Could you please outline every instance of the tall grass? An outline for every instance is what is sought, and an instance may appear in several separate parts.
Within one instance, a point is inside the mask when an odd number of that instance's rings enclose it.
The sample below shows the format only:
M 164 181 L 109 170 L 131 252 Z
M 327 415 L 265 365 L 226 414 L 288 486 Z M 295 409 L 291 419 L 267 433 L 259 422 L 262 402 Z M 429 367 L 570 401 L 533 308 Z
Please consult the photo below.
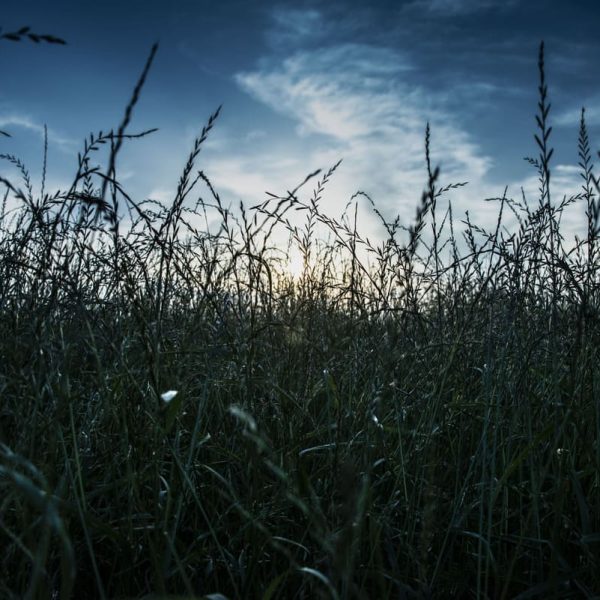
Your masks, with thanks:
M 86 139 L 70 189 L 35 195 L 26 166 L 15 156 L 1 155 L 21 171 L 22 184 L 0 177 L 4 192 L 0 226 L 0 597 L 5 598 L 100 598 L 158 596 L 229 598 L 591 598 L 600 591 L 600 474 L 598 186 L 583 110 L 578 146 L 583 190 L 559 202 L 552 194 L 551 118 L 542 46 L 539 55 L 538 156 L 528 159 L 539 175 L 538 199 L 498 197 L 498 219 L 489 231 L 466 217 L 462 233 L 450 206 L 442 212 L 440 199 L 465 184 L 447 184 L 430 160 L 430 129 L 425 135 L 425 189 L 411 226 L 388 220 L 372 205 L 387 234 L 377 245 L 363 236 L 357 225 L 355 202 L 372 199 L 359 191 L 342 216 L 325 215 L 319 203 L 336 168 L 311 174 L 297 189 L 250 208 L 229 209 L 196 161 L 220 111 L 216 110 L 194 143 L 171 205 L 132 198 L 118 181 L 117 158 L 121 145 L 149 132 L 129 133 L 129 123 L 157 48 L 153 49 L 118 129 Z M 564 241 L 559 224 L 564 209 L 576 203 L 588 225 L 586 238 Z M 300 252 L 304 270 L 291 278 L 274 235 L 288 232 L 290 252 Z M 93 164 L 94 150 L 107 147 L 107 168 Z M 220 226 L 209 229 L 207 214 L 219 214 Z M 512 232 L 504 225 L 508 214 L 518 224 Z M 290 215 L 304 213 L 303 226 Z

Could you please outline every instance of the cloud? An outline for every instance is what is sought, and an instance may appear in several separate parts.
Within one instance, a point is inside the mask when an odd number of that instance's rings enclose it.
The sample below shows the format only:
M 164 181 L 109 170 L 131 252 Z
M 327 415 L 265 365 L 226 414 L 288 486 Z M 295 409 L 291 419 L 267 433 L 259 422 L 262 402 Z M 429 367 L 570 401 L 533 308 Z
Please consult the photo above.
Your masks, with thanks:
M 413 68 L 407 59 L 394 50 L 361 44 L 347 43 L 326 48 L 295 53 L 278 64 L 267 65 L 254 71 L 236 74 L 235 79 L 241 88 L 277 112 L 295 119 L 300 125 L 299 132 L 324 134 L 343 140 L 367 134 L 376 135 L 400 114 L 402 109 L 398 106 L 394 81 Z
M 330 216 L 339 217 L 354 193 L 360 189 L 373 198 L 378 209 L 390 220 L 398 213 L 404 226 L 411 224 L 427 180 L 424 144 L 425 124 L 431 123 L 431 152 L 433 165 L 441 165 L 440 185 L 468 181 L 469 185 L 447 193 L 439 203 L 441 213 L 451 199 L 458 236 L 460 228 L 458 224 L 468 209 L 474 223 L 493 230 L 498 214 L 499 204 L 482 200 L 503 194 L 504 185 L 491 184 L 493 161 L 474 137 L 464 130 L 460 118 L 471 105 L 485 103 L 499 91 L 496 85 L 475 79 L 462 89 L 432 88 L 420 83 L 421 73 L 409 53 L 396 46 L 361 42 L 361 38 L 345 35 L 344 24 L 328 22 L 319 12 L 286 11 L 274 15 L 283 35 L 288 32 L 292 41 L 258 60 L 254 67 L 235 74 L 234 79 L 241 90 L 291 123 L 297 135 L 290 137 L 288 152 L 280 142 L 277 151 L 269 150 L 269 143 L 279 134 L 265 123 L 259 125 L 267 133 L 259 147 L 247 149 L 239 145 L 234 153 L 208 161 L 207 170 L 216 186 L 232 198 L 258 202 L 265 200 L 265 191 L 282 194 L 301 181 L 306 174 L 319 167 L 325 170 L 342 158 L 343 163 L 325 190 L 321 207 Z M 409 5 L 415 10 L 464 15 L 498 7 L 511 6 L 516 2 L 416 0 Z M 384 233 L 365 199 L 359 198 L 360 231 L 364 234 L 379 240 Z M 579 191 L 575 175 L 566 168 L 557 168 L 554 180 L 556 199 L 563 190 Z M 510 182 L 508 193 L 519 200 L 522 184 L 534 200 L 538 182 L 534 177 Z M 565 219 L 569 232 L 576 228 L 576 218 Z M 329 31 L 327 39 L 313 36 L 314 31 Z M 310 196 L 311 182 L 303 193 Z M 282 153 L 291 159 L 281 160 Z
M 360 6 L 352 4 L 336 2 L 334 3 L 319 3 L 318 9 L 313 6 L 308 8 L 292 8 L 280 6 L 271 8 L 269 12 L 269 26 L 264 35 L 269 46 L 278 51 L 296 48 L 314 46 L 315 44 L 334 43 L 349 39 L 355 39 L 366 32 L 372 36 L 373 30 L 369 27 L 376 12 L 370 5 Z
M 27 115 L 22 115 L 11 113 L 11 114 L 0 116 L 0 129 L 5 130 L 9 130 L 12 128 L 21 128 L 38 135 L 43 141 L 44 137 L 44 126 L 40 124 Z M 47 127 L 48 140 L 50 144 L 57 146 L 60 150 L 70 154 L 77 148 L 77 142 L 70 138 L 61 135 L 52 129 Z
M 426 13 L 441 17 L 452 16 L 463 16 L 469 14 L 483 12 L 488 10 L 497 8 L 502 9 L 507 9 L 517 4 L 518 0 L 414 0 L 405 5 L 402 9 L 408 12 Z
M 297 44 L 309 40 L 314 40 L 324 37 L 330 32 L 331 28 L 321 12 L 315 9 L 300 9 L 276 8 L 269 13 L 272 20 L 272 27 L 269 31 L 268 36 L 271 42 L 278 43 L 290 43 Z
M 244 141 L 247 142 L 252 142 L 258 140 L 264 139 L 265 138 L 267 134 L 264 130 L 260 129 L 253 129 L 248 132 L 244 137 Z
M 346 43 L 312 50 L 298 51 L 283 60 L 263 61 L 255 70 L 238 74 L 235 79 L 242 89 L 259 101 L 292 120 L 307 149 L 306 158 L 311 168 L 315 165 L 327 168 L 339 158 L 345 159 L 337 179 L 344 179 L 344 183 L 336 181 L 331 186 L 336 192 L 335 208 L 339 211 L 358 188 L 367 191 L 385 212 L 399 212 L 412 219 L 415 205 L 418 201 L 426 180 L 424 153 L 424 132 L 427 121 L 432 123 L 432 154 L 435 162 L 441 162 L 444 182 L 471 180 L 475 191 L 491 166 L 491 161 L 470 137 L 456 125 L 453 116 L 444 109 L 444 101 L 407 79 L 414 67 L 406 55 L 389 48 L 357 43 Z M 462 190 L 461 198 L 471 198 L 471 191 Z
M 581 107 L 576 107 L 578 108 L 569 109 L 562 112 L 555 116 L 553 120 L 557 126 L 574 127 L 579 127 L 581 116 Z M 597 98 L 592 98 L 583 106 L 590 106 L 585 111 L 585 122 L 588 127 L 600 125 L 600 107 L 598 106 L 600 98 L 596 97 Z
M 208 158 L 206 170 L 209 177 L 219 191 L 227 193 L 231 201 L 235 204 L 242 200 L 246 204 L 264 201 L 266 191 L 277 194 L 284 194 L 287 188 L 292 186 L 294 174 L 298 172 L 300 165 L 294 159 L 282 159 L 272 155 L 262 153 L 261 155 L 248 155 L 229 156 L 222 158 Z M 290 173 L 289 179 L 281 176 L 285 173 Z

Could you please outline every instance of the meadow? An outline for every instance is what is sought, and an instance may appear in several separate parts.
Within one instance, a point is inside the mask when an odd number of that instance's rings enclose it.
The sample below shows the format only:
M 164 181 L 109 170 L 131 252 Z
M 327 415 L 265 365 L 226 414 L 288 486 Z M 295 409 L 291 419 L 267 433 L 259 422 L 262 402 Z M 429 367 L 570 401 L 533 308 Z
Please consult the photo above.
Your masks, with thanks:
M 128 196 L 115 168 L 121 147 L 153 132 L 130 132 L 130 122 L 155 54 L 153 47 L 118 128 L 86 138 L 70 188 L 52 192 L 35 190 L 28 169 L 19 158 L 5 153 L 0 157 L 20 178 L 0 176 L 0 549 L 0 598 L 21 598 L 329 598 L 592 598 L 600 595 L 600 458 L 599 187 L 583 110 L 578 145 L 582 184 L 569 198 L 553 196 L 551 115 L 542 44 L 538 58 L 539 96 L 534 132 L 538 155 L 528 160 L 540 179 L 538 198 L 497 197 L 498 221 L 488 231 L 467 215 L 454 215 L 446 197 L 461 193 L 462 183 L 447 183 L 430 159 L 431 131 L 425 129 L 423 155 L 424 191 L 411 224 L 385 219 L 368 196 L 359 192 L 342 215 L 328 215 L 320 205 L 338 165 L 310 175 L 297 188 L 253 206 L 227 207 L 199 165 L 202 145 L 218 122 L 218 109 L 195 140 L 170 205 Z M 386 235 L 376 243 L 361 235 L 354 210 L 358 201 L 371 205 Z M 564 239 L 560 224 L 564 209 L 579 208 L 587 233 L 582 239 Z M 11 41 L 61 42 L 25 29 L 1 36 Z M 293 277 L 285 262 L 292 251 L 302 258 L 302 271 Z M 207 214 L 219 216 L 219 227 L 204 226 Z M 277 232 L 287 235 L 287 248 L 273 243 Z

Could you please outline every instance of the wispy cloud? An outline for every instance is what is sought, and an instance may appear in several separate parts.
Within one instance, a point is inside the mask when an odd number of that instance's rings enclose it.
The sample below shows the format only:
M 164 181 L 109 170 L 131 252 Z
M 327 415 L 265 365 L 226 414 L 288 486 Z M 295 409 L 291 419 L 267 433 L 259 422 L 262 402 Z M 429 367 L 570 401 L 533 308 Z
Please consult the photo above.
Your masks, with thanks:
M 454 85 L 451 73 L 443 73 L 447 79 L 437 77 L 437 88 L 424 78 L 423 59 L 412 53 L 411 46 L 398 44 L 391 29 L 377 41 L 353 33 L 357 26 L 350 16 L 335 20 L 327 10 L 273 9 L 262 56 L 258 56 L 253 66 L 233 76 L 240 90 L 280 116 L 269 120 L 268 111 L 260 110 L 250 132 L 222 130 L 225 134 L 203 153 L 203 167 L 227 205 L 242 200 L 248 205 L 264 201 L 266 191 L 283 195 L 316 168 L 326 169 L 342 158 L 343 163 L 325 192 L 322 207 L 331 217 L 340 215 L 353 193 L 361 189 L 369 194 L 389 219 L 399 213 L 405 225 L 411 222 L 426 182 L 424 147 L 425 124 L 431 122 L 432 163 L 441 165 L 441 185 L 468 180 L 469 185 L 449 193 L 457 220 L 469 209 L 472 219 L 483 227 L 494 227 L 498 205 L 482 202 L 484 198 L 501 195 L 505 185 L 491 184 L 494 162 L 475 133 L 467 132 L 462 118 L 471 109 L 490 105 L 500 93 L 507 94 L 506 86 L 474 72 Z M 416 0 L 407 5 L 425 17 L 430 11 L 443 16 L 464 15 L 515 4 L 493 0 L 473 1 Z M 519 198 L 521 185 L 535 193 L 535 176 L 526 180 L 509 180 L 509 194 Z M 376 219 L 365 211 L 361 212 L 361 231 L 377 237 Z M 516 87 L 512 94 L 523 93 Z M 304 191 L 309 195 L 312 183 Z M 289 123 L 282 125 L 281 116 Z
M 325 134 L 341 140 L 347 140 L 366 135 L 376 135 L 389 126 L 400 111 L 394 96 L 394 82 L 402 74 L 412 69 L 412 65 L 400 54 L 390 49 L 358 44 L 347 43 L 318 50 L 298 52 L 279 63 L 275 62 L 257 70 L 236 75 L 237 82 L 246 91 L 278 112 L 291 117 L 300 123 L 299 132 Z
M 297 132 L 305 138 L 306 156 L 309 165 L 328 166 L 340 158 L 344 159 L 340 176 L 346 184 L 334 185 L 341 194 L 334 203 L 338 210 L 343 207 L 353 192 L 360 188 L 370 193 L 385 211 L 397 211 L 411 217 L 425 181 L 424 142 L 425 124 L 432 122 L 433 156 L 441 158 L 445 181 L 469 179 L 475 183 L 483 178 L 492 162 L 468 135 L 455 124 L 455 119 L 444 108 L 444 103 L 423 88 L 411 83 L 407 76 L 415 69 L 408 57 L 396 50 L 366 44 L 346 43 L 338 45 L 296 52 L 283 60 L 263 61 L 257 69 L 236 75 L 236 80 L 242 89 L 277 112 L 288 117 L 296 124 Z M 466 191 L 461 197 L 471 197 Z
M 252 142 L 258 140 L 264 139 L 267 135 L 265 131 L 261 129 L 253 129 L 248 132 L 244 137 L 244 141 L 248 142 Z
M 271 11 L 270 15 L 273 25 L 268 34 L 270 41 L 278 43 L 284 42 L 289 43 L 298 44 L 308 40 L 313 40 L 321 38 L 325 36 L 330 32 L 331 28 L 320 10 L 312 9 L 294 9 L 279 7 Z
M 581 119 L 581 106 L 574 108 L 565 110 L 554 117 L 554 123 L 559 126 L 574 127 L 578 127 Z M 600 105 L 599 107 L 600 98 L 596 97 L 594 98 L 590 98 L 588 102 L 584 103 L 586 107 L 585 114 L 585 121 L 588 126 L 595 126 L 600 125 Z
M 44 126 L 29 116 L 20 114 L 11 113 L 0 116 L 0 129 L 5 130 L 9 130 L 13 128 L 19 128 L 24 129 L 37 135 L 43 140 L 44 138 Z M 60 150 L 70 154 L 77 148 L 78 144 L 76 141 L 60 134 L 51 128 L 47 128 L 48 139 L 49 143 L 59 148 Z
M 481 12 L 496 8 L 505 9 L 517 4 L 519 0 L 414 0 L 409 2 L 403 7 L 406 12 L 421 12 L 442 17 L 447 16 L 457 16 Z

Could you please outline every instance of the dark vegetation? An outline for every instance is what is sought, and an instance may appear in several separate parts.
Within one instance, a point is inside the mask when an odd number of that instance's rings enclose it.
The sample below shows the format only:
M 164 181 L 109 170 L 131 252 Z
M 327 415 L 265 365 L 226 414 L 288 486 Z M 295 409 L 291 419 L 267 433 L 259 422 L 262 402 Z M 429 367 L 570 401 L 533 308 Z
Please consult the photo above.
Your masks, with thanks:
M 26 166 L 11 154 L 0 157 L 21 171 L 21 183 L 0 177 L 4 190 L 0 226 L 0 598 L 123 598 L 149 595 L 224 598 L 589 598 L 600 591 L 600 475 L 598 186 L 583 111 L 578 142 L 583 190 L 569 198 L 551 196 L 551 130 L 542 44 L 539 55 L 538 156 L 528 160 L 539 175 L 538 199 L 499 197 L 497 225 L 488 232 L 466 217 L 463 227 L 439 201 L 461 185 L 443 185 L 430 159 L 430 128 L 425 137 L 426 188 L 411 227 L 380 217 L 387 236 L 377 245 L 360 235 L 353 215 L 356 202 L 371 200 L 360 192 L 338 220 L 322 212 L 319 202 L 332 171 L 312 174 L 298 189 L 250 208 L 228 209 L 196 162 L 219 110 L 196 139 L 171 205 L 131 198 L 118 181 L 116 164 L 122 144 L 147 133 L 129 134 L 129 122 L 157 48 L 153 49 L 118 130 L 91 135 L 85 142 L 71 188 L 35 195 Z M 282 229 L 305 260 L 301 277 L 291 278 L 272 239 Z M 587 221 L 586 239 L 564 240 L 559 225 L 565 207 L 576 204 Z M 206 213 L 221 215 L 218 229 L 200 226 Z M 98 148 L 109 157 L 103 169 L 92 161 Z M 25 29 L 1 37 L 17 40 L 32 35 Z M 299 226 L 287 217 L 300 211 L 304 220 Z M 508 217 L 518 224 L 510 231 L 504 224 Z

